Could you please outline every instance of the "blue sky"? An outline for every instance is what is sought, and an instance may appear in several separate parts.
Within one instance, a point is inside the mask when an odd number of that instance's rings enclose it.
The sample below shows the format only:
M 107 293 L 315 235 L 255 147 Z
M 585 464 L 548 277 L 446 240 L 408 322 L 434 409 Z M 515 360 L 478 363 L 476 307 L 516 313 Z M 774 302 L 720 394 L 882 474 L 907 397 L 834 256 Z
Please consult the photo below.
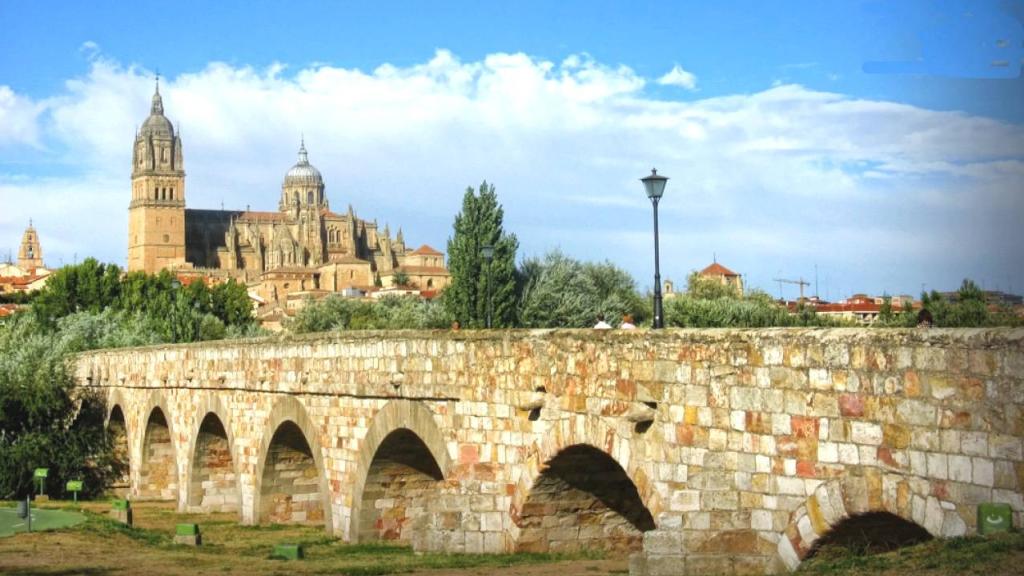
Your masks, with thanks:
M 51 265 L 87 255 L 124 263 L 129 152 L 134 126 L 145 118 L 155 69 L 164 76 L 167 116 L 183 125 L 189 206 L 273 208 L 300 133 L 306 132 L 311 159 L 324 173 L 335 210 L 351 202 L 361 216 L 403 227 L 407 240 L 443 248 L 464 187 L 494 180 L 507 213 L 507 227 L 519 234 L 525 256 L 559 248 L 577 258 L 611 260 L 632 272 L 642 287 L 651 281 L 649 208 L 636 180 L 654 164 L 671 177 L 663 209 L 663 275 L 678 279 L 717 258 L 748 277 L 748 283 L 778 293 L 773 277 L 812 277 L 817 264 L 821 293 L 834 299 L 857 291 L 917 294 L 921 287 L 951 289 L 968 275 L 991 287 L 1024 289 L 1021 180 L 1024 173 L 1024 5 L 1020 2 L 785 2 L 648 3 L 606 2 L 415 3 L 265 2 L 90 3 L 0 2 L 0 195 L 6 208 L 0 215 L 0 247 L 14 249 L 27 219 L 35 217 Z M 87 216 L 84 224 L 68 224 L 81 211 Z

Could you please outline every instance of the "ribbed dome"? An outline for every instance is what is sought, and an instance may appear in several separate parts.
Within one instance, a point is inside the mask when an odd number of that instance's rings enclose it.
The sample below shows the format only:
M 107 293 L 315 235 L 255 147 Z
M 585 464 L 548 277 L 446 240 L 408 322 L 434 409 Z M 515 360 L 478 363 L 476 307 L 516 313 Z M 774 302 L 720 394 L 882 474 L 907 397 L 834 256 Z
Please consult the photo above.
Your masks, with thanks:
M 287 172 L 284 182 L 284 186 L 295 185 L 312 185 L 323 186 L 323 181 L 321 173 L 313 166 L 309 163 L 306 149 L 303 142 L 300 146 L 298 162 Z

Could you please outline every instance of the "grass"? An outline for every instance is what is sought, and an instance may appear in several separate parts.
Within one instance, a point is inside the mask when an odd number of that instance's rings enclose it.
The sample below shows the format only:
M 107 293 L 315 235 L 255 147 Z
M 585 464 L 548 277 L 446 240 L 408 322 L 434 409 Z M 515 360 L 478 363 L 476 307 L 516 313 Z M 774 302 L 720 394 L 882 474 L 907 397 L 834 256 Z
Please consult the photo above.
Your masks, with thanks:
M 350 545 L 325 534 L 323 527 L 286 525 L 240 526 L 235 514 L 177 514 L 169 504 L 133 503 L 135 527 L 127 527 L 107 517 L 109 502 L 89 502 L 79 507 L 86 520 L 81 524 L 58 532 L 17 536 L 0 540 L 0 574 L 59 576 L 65 574 L 104 575 L 150 573 L 172 576 L 194 576 L 198 574 L 246 574 L 270 576 L 280 574 L 334 574 L 346 576 L 374 576 L 430 571 L 443 573 L 474 569 L 489 573 L 493 569 L 556 563 L 568 565 L 585 564 L 571 569 L 538 567 L 536 574 L 558 572 L 565 576 L 581 574 L 606 574 L 624 567 L 626 560 L 607 560 L 596 554 L 509 554 L 488 555 L 416 553 L 407 547 L 383 543 Z M 199 548 L 173 543 L 174 528 L 177 523 L 197 523 L 200 527 L 203 543 Z M 302 544 L 306 560 L 296 562 L 270 558 L 274 544 Z
M 1001 576 L 1013 574 L 1024 574 L 1024 534 L 1017 532 L 982 537 L 978 536 L 943 540 L 938 539 L 880 554 L 869 554 L 839 546 L 824 548 L 814 557 L 805 561 L 796 574 L 811 576 L 855 576 L 882 575 L 893 576 L 907 574 L 938 576 L 970 575 L 985 576 Z

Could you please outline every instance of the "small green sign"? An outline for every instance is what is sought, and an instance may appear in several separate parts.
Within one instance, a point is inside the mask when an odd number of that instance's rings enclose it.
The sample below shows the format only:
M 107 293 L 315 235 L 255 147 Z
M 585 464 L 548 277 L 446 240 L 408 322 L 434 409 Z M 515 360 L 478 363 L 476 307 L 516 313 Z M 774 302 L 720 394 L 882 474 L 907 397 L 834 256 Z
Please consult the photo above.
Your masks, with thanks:
M 115 499 L 112 503 L 113 509 L 118 510 L 130 510 L 130 501 L 126 499 Z
M 300 560 L 304 558 L 303 549 L 301 545 L 289 544 L 278 544 L 280 545 L 275 545 L 272 557 L 288 560 Z
M 34 470 L 34 478 L 39 479 L 48 478 L 48 468 L 38 468 Z
M 197 524 L 176 524 L 176 535 L 181 536 L 193 536 L 199 534 L 199 529 Z
M 1000 503 L 983 503 L 978 505 L 978 530 L 979 534 L 986 534 L 1009 531 L 1012 527 L 1012 510 L 1010 504 Z
M 79 480 L 71 480 L 66 483 L 66 490 L 69 492 L 78 492 L 82 491 L 83 487 L 83 481 Z

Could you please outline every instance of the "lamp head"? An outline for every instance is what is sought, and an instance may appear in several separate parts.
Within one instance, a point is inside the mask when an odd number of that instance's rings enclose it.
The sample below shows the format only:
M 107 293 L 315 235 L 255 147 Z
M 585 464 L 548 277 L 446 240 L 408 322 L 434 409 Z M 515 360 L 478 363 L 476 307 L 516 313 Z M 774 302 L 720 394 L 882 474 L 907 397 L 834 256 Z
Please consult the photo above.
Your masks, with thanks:
M 653 201 L 659 200 L 662 196 L 668 179 L 668 177 L 658 175 L 656 169 L 652 168 L 651 173 L 652 174 L 641 179 L 644 185 L 647 196 Z

